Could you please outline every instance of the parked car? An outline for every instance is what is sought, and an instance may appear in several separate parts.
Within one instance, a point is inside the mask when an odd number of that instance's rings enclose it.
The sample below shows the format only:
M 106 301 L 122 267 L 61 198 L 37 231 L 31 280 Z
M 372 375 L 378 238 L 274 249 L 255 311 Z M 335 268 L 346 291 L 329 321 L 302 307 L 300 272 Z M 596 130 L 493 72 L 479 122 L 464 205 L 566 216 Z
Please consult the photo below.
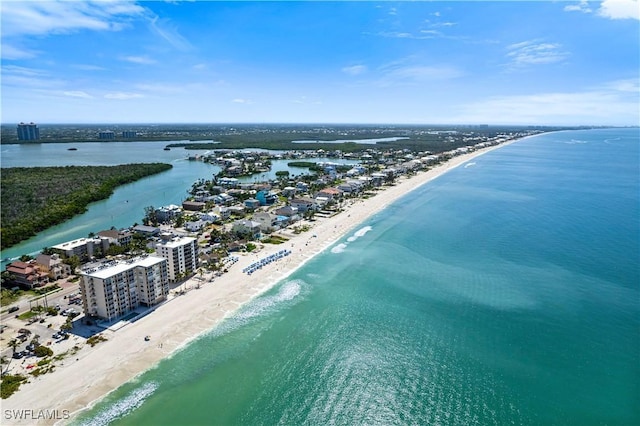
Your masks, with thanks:
M 13 353 L 13 358 L 16 359 L 21 359 L 23 357 L 22 352 L 18 352 L 20 351 Z
M 12 313 L 18 311 L 19 309 L 19 307 L 17 306 L 13 306 L 8 309 L 8 313 Z

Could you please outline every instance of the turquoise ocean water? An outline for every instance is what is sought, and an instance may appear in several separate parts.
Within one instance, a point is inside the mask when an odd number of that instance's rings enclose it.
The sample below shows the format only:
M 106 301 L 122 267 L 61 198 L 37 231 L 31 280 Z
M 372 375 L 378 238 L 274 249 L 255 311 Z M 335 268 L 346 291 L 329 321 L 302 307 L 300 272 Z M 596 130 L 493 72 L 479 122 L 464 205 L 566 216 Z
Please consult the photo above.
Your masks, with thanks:
M 157 425 L 324 425 L 328 424 L 435 425 L 640 425 L 640 246 L 639 129 L 612 129 L 553 133 L 526 139 L 483 155 L 420 188 L 373 217 L 267 293 L 246 305 L 234 316 L 112 394 L 75 420 L 76 424 Z

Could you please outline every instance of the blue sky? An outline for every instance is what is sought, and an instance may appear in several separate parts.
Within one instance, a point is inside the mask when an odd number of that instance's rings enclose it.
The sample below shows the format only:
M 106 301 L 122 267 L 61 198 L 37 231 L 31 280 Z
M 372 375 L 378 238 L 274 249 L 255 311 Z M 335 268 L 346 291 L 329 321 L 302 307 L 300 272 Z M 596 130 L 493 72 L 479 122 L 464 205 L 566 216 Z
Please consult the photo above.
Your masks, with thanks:
M 501 2 L 215 2 L 211 1 L 123 2 L 4 1 L 0 2 L 2 71 L 2 124 L 29 121 L 41 123 L 341 123 L 607 125 L 640 125 L 640 7 L 637 0 Z

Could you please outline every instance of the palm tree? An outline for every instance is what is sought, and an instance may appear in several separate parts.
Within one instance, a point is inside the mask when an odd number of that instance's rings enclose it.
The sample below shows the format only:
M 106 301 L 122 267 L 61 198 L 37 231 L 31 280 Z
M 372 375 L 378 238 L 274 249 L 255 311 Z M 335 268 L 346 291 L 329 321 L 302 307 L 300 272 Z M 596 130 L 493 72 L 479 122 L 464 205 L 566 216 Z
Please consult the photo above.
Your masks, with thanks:
M 34 347 L 39 345 L 39 340 L 41 336 L 37 334 L 36 334 L 31 341 L 31 343 Z
M 12 354 L 15 354 L 16 350 L 16 349 L 19 345 L 18 341 L 16 339 L 12 339 L 8 344 L 8 346 L 12 348 Z
M 68 318 L 66 322 L 60 326 L 60 330 L 63 331 L 67 332 L 71 330 L 73 328 L 73 324 L 71 318 Z

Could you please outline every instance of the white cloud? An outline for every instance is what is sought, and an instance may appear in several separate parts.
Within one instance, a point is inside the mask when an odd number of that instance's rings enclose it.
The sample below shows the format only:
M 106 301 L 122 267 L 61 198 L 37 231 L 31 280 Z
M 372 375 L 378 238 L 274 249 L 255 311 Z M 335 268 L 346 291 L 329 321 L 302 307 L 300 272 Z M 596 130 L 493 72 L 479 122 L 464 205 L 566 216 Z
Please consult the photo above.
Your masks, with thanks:
M 3 42 L 0 51 L 2 59 L 8 60 L 12 60 L 29 59 L 37 56 L 39 52 L 17 47 L 7 43 Z
M 302 96 L 290 102 L 297 104 L 306 105 L 322 105 L 322 101 L 316 100 L 311 100 L 306 97 L 306 96 Z
M 47 75 L 46 71 L 34 68 L 30 68 L 14 65 L 3 65 L 2 68 L 2 73 L 5 75 L 9 74 L 14 75 L 19 75 L 23 76 L 34 77 L 38 76 L 43 77 Z
M 509 65 L 516 68 L 530 65 L 549 64 L 563 61 L 569 54 L 561 50 L 561 45 L 556 43 L 545 43 L 534 40 L 513 44 L 507 47 L 508 52 L 507 56 L 511 61 Z
M 238 98 L 236 98 L 231 101 L 234 103 L 250 105 L 254 102 L 248 99 Z
M 605 84 L 603 88 L 619 92 L 627 92 L 636 94 L 640 93 L 640 80 L 636 79 L 626 79 L 614 81 Z
M 121 29 L 127 25 L 129 17 L 142 15 L 146 13 L 146 9 L 132 2 L 80 1 L 45 1 L 41 2 L 27 1 L 4 1 L 2 5 L 2 37 L 9 37 L 28 35 L 42 35 L 54 33 L 70 33 L 81 30 L 116 31 Z
M 507 96 L 498 96 L 463 106 L 461 115 L 458 119 L 462 122 L 472 122 L 525 124 L 542 123 L 566 125 L 597 125 L 601 124 L 612 125 L 638 125 L 638 118 L 640 114 L 640 99 L 637 80 L 623 80 L 608 83 L 580 92 L 560 92 Z
M 93 99 L 93 96 L 83 91 L 63 91 L 62 94 L 69 97 L 74 97 L 88 99 Z
M 448 66 L 408 66 L 395 69 L 389 72 L 388 75 L 394 77 L 419 81 L 420 80 L 439 80 L 455 78 L 462 76 L 463 74 L 459 69 Z
M 571 12 L 575 11 L 585 13 L 591 13 L 592 9 L 590 8 L 589 4 L 586 0 L 582 0 L 577 4 L 573 4 L 565 6 L 563 10 L 566 11 Z
M 137 64 L 145 65 L 149 65 L 157 63 L 157 61 L 153 59 L 146 56 L 124 56 L 119 59 L 121 60 Z
M 76 64 L 71 66 L 76 69 L 78 69 L 84 71 L 104 71 L 108 69 L 100 66 L 88 64 Z
M 465 74 L 463 71 L 458 68 L 444 64 L 426 65 L 417 63 L 415 58 L 410 57 L 402 60 L 385 65 L 379 68 L 382 75 L 381 79 L 377 81 L 377 85 L 385 87 L 394 85 L 421 84 L 432 82 L 441 81 L 459 78 Z
M 342 72 L 343 72 L 350 75 L 356 76 L 364 73 L 367 72 L 367 67 L 364 65 L 353 65 L 355 66 L 350 66 L 342 68 Z
M 640 20 L 640 4 L 638 0 L 604 0 L 601 5 L 598 11 L 598 15 L 611 19 L 633 19 Z
M 192 45 L 181 35 L 175 27 L 171 25 L 167 19 L 162 19 L 156 16 L 155 16 L 149 20 L 149 26 L 151 30 L 175 48 L 179 50 L 184 51 L 192 49 Z
M 113 93 L 108 93 L 104 95 L 104 98 L 108 99 L 121 100 L 126 100 L 140 98 L 144 97 L 142 94 L 126 92 L 115 92 Z

